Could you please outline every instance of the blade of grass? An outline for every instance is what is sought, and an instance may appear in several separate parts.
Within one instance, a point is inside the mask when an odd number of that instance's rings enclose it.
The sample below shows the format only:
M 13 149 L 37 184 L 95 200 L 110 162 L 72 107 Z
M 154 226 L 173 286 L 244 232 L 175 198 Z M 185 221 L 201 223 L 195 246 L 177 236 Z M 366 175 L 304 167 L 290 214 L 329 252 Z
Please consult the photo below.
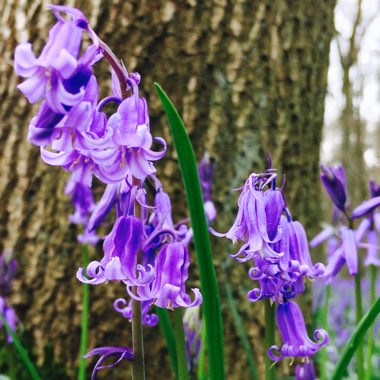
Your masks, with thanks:
M 4 314 L 0 314 L 0 318 L 8 334 L 12 337 L 13 341 L 13 343 L 15 346 L 22 360 L 29 372 L 32 380 L 41 380 L 40 376 L 38 374 L 34 365 L 30 359 L 26 350 L 23 346 L 22 344 L 15 333 L 10 327 L 6 321 L 3 315 Z
M 376 318 L 380 312 L 380 298 L 378 298 L 376 302 L 372 305 L 370 309 L 357 325 L 354 330 L 345 347 L 331 378 L 333 380 L 337 380 L 342 379 L 345 374 L 347 367 L 359 345 L 360 345 L 367 331 L 374 322 Z
M 157 315 L 159 319 L 159 323 L 160 327 L 165 339 L 169 354 L 170 361 L 175 375 L 175 379 L 178 380 L 178 370 L 177 359 L 176 342 L 174 333 L 169 315 L 168 311 L 166 309 L 160 308 L 156 306 L 155 309 Z
M 194 240 L 198 261 L 203 299 L 203 307 L 206 323 L 208 347 L 208 355 L 209 371 L 211 380 L 225 380 L 224 363 L 224 351 L 222 319 L 217 281 L 211 255 L 211 247 L 204 209 L 200 184 L 194 151 L 182 121 L 178 113 L 169 98 L 159 85 L 155 83 L 156 89 L 168 119 L 170 128 L 177 154 L 180 168 L 185 188 L 187 203 L 189 209 L 190 219 L 194 234 Z
M 186 350 L 186 346 L 184 330 L 183 321 L 183 313 L 182 308 L 175 308 L 173 314 L 174 312 L 174 331 L 176 342 L 177 358 L 178 370 L 178 374 L 179 380 L 189 380 L 188 367 L 187 363 Z
M 82 286 L 82 303 L 81 326 L 80 349 L 80 356 L 78 376 L 78 380 L 86 380 L 86 359 L 83 357 L 86 355 L 88 348 L 88 327 L 89 319 L 90 297 L 90 285 L 83 283 Z M 87 244 L 83 244 L 81 248 L 82 252 L 82 263 L 84 268 L 86 268 L 89 262 L 89 248 Z
M 206 354 L 207 346 L 207 340 L 206 325 L 204 317 L 202 318 L 201 337 L 201 346 L 199 354 L 198 362 L 197 375 L 197 379 L 199 380 L 203 380 L 205 377 Z
M 246 359 L 251 380 L 255 380 L 259 379 L 257 370 L 256 365 L 254 361 L 254 355 L 250 344 L 244 328 L 243 322 L 240 316 L 237 308 L 236 303 L 233 297 L 231 287 L 227 281 L 225 284 L 225 288 L 230 311 L 231 311 L 233 321 L 237 332 L 242 344 L 244 350 L 246 355 Z

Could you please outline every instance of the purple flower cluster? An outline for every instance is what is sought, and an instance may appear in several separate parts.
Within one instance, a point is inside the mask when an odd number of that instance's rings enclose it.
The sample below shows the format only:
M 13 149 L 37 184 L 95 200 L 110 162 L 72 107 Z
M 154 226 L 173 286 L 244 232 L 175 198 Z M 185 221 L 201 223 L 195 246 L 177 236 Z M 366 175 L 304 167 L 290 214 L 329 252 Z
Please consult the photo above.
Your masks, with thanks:
M 16 267 L 17 265 L 15 260 L 11 258 L 11 253 L 5 252 L 0 255 L 0 313 L 3 317 L 11 329 L 15 331 L 18 319 L 14 310 L 11 306 L 8 305 L 6 297 L 11 293 L 12 283 L 16 273 Z M 13 341 L 12 337 L 7 333 L 6 334 L 8 343 L 12 343 Z M 0 329 L 4 325 L 0 319 Z
M 57 18 L 57 23 L 50 31 L 48 40 L 39 57 L 35 58 L 30 43 L 19 44 L 15 53 L 15 71 L 27 79 L 18 86 L 32 104 L 43 98 L 38 114 L 29 125 L 29 138 L 32 143 L 41 147 L 41 156 L 46 163 L 61 166 L 72 174 L 66 189 L 66 194 L 71 195 L 76 212 L 70 217 L 71 222 L 85 225 L 85 233 L 79 237 L 80 241 L 95 244 L 98 239 L 94 232 L 115 205 L 117 218 L 110 233 L 103 239 L 104 257 L 99 261 L 92 261 L 87 267 L 78 269 L 77 277 L 81 282 L 98 284 L 110 281 L 121 281 L 126 285 L 129 295 L 147 305 L 154 303 L 167 308 L 198 305 L 202 300 L 198 289 L 194 289 L 194 301 L 186 294 L 185 283 L 188 277 L 189 257 L 188 250 L 183 242 L 187 229 L 176 230 L 171 219 L 170 201 L 156 177 L 153 162 L 163 157 L 166 150 L 166 142 L 160 138 L 153 139 L 150 131 L 148 109 L 145 99 L 139 96 L 138 86 L 141 78 L 138 73 L 129 74 L 121 64 L 113 59 L 107 47 L 97 36 L 79 10 L 63 6 L 49 6 Z M 113 72 L 112 95 L 98 102 L 98 84 L 92 68 L 104 55 L 118 72 Z M 94 204 L 91 188 L 93 175 L 108 186 L 99 203 Z M 144 182 L 148 178 L 157 185 L 154 206 L 148 205 Z M 118 107 L 115 113 L 109 116 L 101 110 L 109 102 L 117 103 Z M 92 43 L 80 55 L 83 33 L 88 34 Z M 163 145 L 163 151 L 156 152 L 151 149 L 154 140 Z M 150 325 L 157 319 L 148 318 Z M 124 316 L 131 314 L 123 308 Z
M 258 283 L 258 287 L 248 292 L 248 299 L 253 302 L 266 298 L 278 303 L 276 315 L 277 321 L 284 344 L 281 348 L 274 346 L 269 349 L 269 356 L 276 361 L 288 357 L 300 357 L 307 362 L 320 348 L 328 343 L 327 333 L 323 330 L 318 330 L 314 333 L 314 337 L 319 342 L 314 342 L 308 338 L 302 313 L 298 305 L 291 300 L 305 291 L 305 278 L 313 279 L 324 274 L 325 267 L 320 263 L 313 265 L 310 257 L 306 233 L 301 223 L 293 220 L 287 206 L 282 190 L 276 187 L 276 171 L 270 168 L 263 173 L 259 174 L 251 174 L 242 188 L 238 203 L 239 208 L 235 222 L 227 233 L 221 234 L 212 231 L 218 236 L 224 236 L 230 239 L 235 243 L 239 241 L 243 242 L 239 250 L 232 257 L 241 262 L 253 262 L 253 266 L 249 272 L 249 276 Z M 280 351 L 279 356 L 275 355 L 273 351 Z
M 380 212 L 376 210 L 380 203 L 380 188 L 374 181 L 370 181 L 370 199 L 364 202 L 357 207 L 350 213 L 345 175 L 343 165 L 336 168 L 322 166 L 321 180 L 334 205 L 333 218 L 333 225 L 326 226 L 318 235 L 314 237 L 310 243 L 311 247 L 316 247 L 324 242 L 328 242 L 328 263 L 324 276 L 326 282 L 330 282 L 337 274 L 346 262 L 349 274 L 355 276 L 358 272 L 359 265 L 358 248 L 365 248 L 367 251 L 367 255 L 364 261 L 365 265 L 380 266 L 378 238 L 380 231 Z M 354 220 L 364 217 L 356 229 L 354 227 Z
M 162 138 L 152 138 L 148 109 L 145 99 L 139 96 L 140 74 L 128 73 L 123 64 L 118 61 L 110 49 L 93 31 L 84 15 L 77 9 L 65 6 L 51 5 L 47 7 L 56 15 L 57 22 L 50 31 L 47 42 L 38 58 L 34 55 L 30 42 L 18 45 L 15 52 L 15 72 L 26 79 L 18 87 L 32 104 L 42 100 L 38 113 L 29 124 L 29 141 L 40 147 L 42 160 L 48 164 L 62 167 L 72 174 L 64 192 L 71 196 L 75 211 L 70 217 L 70 222 L 84 225 L 84 233 L 77 237 L 81 243 L 96 244 L 98 240 L 95 230 L 115 208 L 116 219 L 110 232 L 104 239 L 103 246 L 104 255 L 101 259 L 91 261 L 87 267 L 78 269 L 77 278 L 84 283 L 99 284 L 114 281 L 123 283 L 130 297 L 142 303 L 143 322 L 148 325 L 157 325 L 157 316 L 148 312 L 152 304 L 165 308 L 197 306 L 203 301 L 199 289 L 192 289 L 195 297 L 190 297 L 186 290 L 190 260 L 187 246 L 193 235 L 185 224 L 173 225 L 170 200 L 156 176 L 154 162 L 165 156 L 166 144 Z M 104 99 L 99 100 L 98 85 L 93 66 L 104 57 L 111 64 L 112 94 Z M 216 214 L 210 198 L 211 188 L 208 178 L 212 175 L 212 170 L 205 162 L 199 171 L 204 172 L 205 200 L 209 220 L 214 219 Z M 132 360 L 134 355 L 123 348 L 113 350 L 100 348 L 90 354 L 102 354 L 93 375 L 109 355 Z M 91 190 L 94 176 L 107 186 L 99 202 L 95 204 Z M 132 318 L 132 303 L 118 298 L 113 307 L 128 319 Z M 111 114 L 104 112 L 104 108 L 109 102 L 117 105 L 116 111 Z M 89 36 L 90 45 L 83 48 L 83 34 Z M 152 149 L 154 140 L 163 148 L 158 152 Z M 146 188 L 154 188 L 153 194 L 148 194 Z M 154 204 L 149 204 L 150 196 L 154 196 Z

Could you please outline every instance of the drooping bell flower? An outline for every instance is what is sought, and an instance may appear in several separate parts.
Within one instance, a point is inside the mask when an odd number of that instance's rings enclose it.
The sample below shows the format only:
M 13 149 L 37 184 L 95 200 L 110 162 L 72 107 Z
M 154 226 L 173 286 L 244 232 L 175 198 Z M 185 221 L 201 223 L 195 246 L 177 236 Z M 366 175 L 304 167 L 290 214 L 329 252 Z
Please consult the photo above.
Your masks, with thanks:
M 141 251 L 143 242 L 143 228 L 140 220 L 133 216 L 121 216 L 116 221 L 110 234 L 105 238 L 103 246 L 104 256 L 100 262 L 96 261 L 92 261 L 87 267 L 85 276 L 84 268 L 79 268 L 77 272 L 77 278 L 84 283 L 95 284 L 99 284 L 108 281 L 120 281 L 127 282 L 131 284 L 139 284 L 149 282 L 154 274 L 151 267 L 146 268 L 138 263 L 138 253 Z
M 141 306 L 142 308 L 142 323 L 147 326 L 153 327 L 157 325 L 158 321 L 158 316 L 153 313 L 149 313 L 150 307 L 153 301 L 152 299 L 148 301 L 144 301 Z M 125 299 L 119 297 L 113 304 L 114 309 L 121 314 L 126 318 L 131 321 L 132 319 L 132 299 L 127 303 Z
M 23 43 L 17 46 L 15 52 L 15 70 L 17 74 L 28 79 L 18 86 L 31 103 L 35 103 L 43 97 L 48 107 L 56 114 L 66 114 L 68 110 L 82 100 L 84 93 L 84 89 L 90 79 L 92 72 L 90 66 L 99 52 L 97 46 L 87 48 L 95 53 L 88 63 L 88 51 L 83 54 L 85 61 L 78 59 L 82 38 L 82 31 L 88 29 L 88 23 L 84 15 L 78 10 L 70 7 L 50 6 L 57 16 L 61 10 L 71 16 L 71 20 L 66 20 L 59 16 L 57 24 L 50 31 L 48 40 L 38 59 L 34 56 L 30 43 Z
M 102 369 L 111 368 L 115 366 L 123 360 L 132 361 L 134 360 L 134 354 L 132 349 L 128 347 L 98 347 L 88 352 L 84 357 L 86 359 L 93 356 L 101 355 L 100 359 L 98 360 L 93 369 L 91 380 L 96 380 L 98 372 Z M 115 357 L 117 359 L 114 363 L 107 365 L 102 365 L 106 360 L 111 357 Z
M 123 165 L 127 164 L 135 178 L 143 180 L 147 176 L 155 173 L 155 169 L 152 162 L 160 159 L 166 154 L 166 141 L 160 138 L 153 139 L 163 146 L 163 150 L 159 152 L 152 151 L 153 138 L 150 132 L 148 109 L 145 99 L 138 96 L 138 85 L 141 78 L 135 74 L 130 76 L 129 80 L 133 91 L 133 95 L 125 99 L 118 108 L 117 112 L 110 117 L 108 124 L 113 130 L 113 140 L 118 149 L 121 153 L 114 164 Z
M 289 237 L 289 256 L 290 260 L 295 261 L 299 263 L 299 270 L 301 275 L 305 275 L 312 278 L 322 275 L 325 269 L 324 265 L 322 263 L 318 263 L 313 266 L 310 256 L 307 238 L 306 233 L 301 223 L 297 221 L 291 221 L 288 223 Z
M 286 357 L 301 357 L 307 359 L 316 354 L 318 350 L 329 342 L 329 338 L 327 332 L 322 329 L 316 330 L 314 333 L 314 338 L 317 342 L 312 341 L 307 334 L 305 323 L 301 310 L 295 302 L 290 301 L 283 304 L 279 304 L 276 311 L 277 324 L 284 344 L 283 344 L 281 348 L 275 345 L 269 348 L 268 353 L 269 356 L 272 360 L 277 361 L 284 359 Z M 278 351 L 278 355 L 274 353 Z
M 331 199 L 337 208 L 343 212 L 345 212 L 347 205 L 347 189 L 346 178 L 344 169 L 342 165 L 335 168 L 321 165 L 321 179 L 324 186 Z
M 128 292 L 131 297 L 141 301 L 151 300 L 154 299 L 154 304 L 160 307 L 170 309 L 177 307 L 191 307 L 200 305 L 202 301 L 202 297 L 199 289 L 193 288 L 192 290 L 195 296 L 193 302 L 186 292 L 186 282 L 188 278 L 188 268 L 190 264 L 189 254 L 185 245 L 180 242 L 171 242 L 163 246 L 160 250 L 155 261 L 155 277 L 150 285 L 137 287 L 137 294 L 132 293 L 130 284 L 127 287 Z
M 262 249 L 267 252 L 267 258 L 269 255 L 273 261 L 278 261 L 280 256 L 270 248 L 269 244 L 273 244 L 281 238 L 280 232 L 273 238 L 269 237 L 267 229 L 267 219 L 264 196 L 262 189 L 262 177 L 252 173 L 247 180 L 243 188 L 238 201 L 239 210 L 235 222 L 227 233 L 223 234 L 218 233 L 211 229 L 209 230 L 215 235 L 221 237 L 227 237 L 235 243 L 239 241 L 245 242 L 238 252 L 231 257 L 238 258 L 240 262 L 249 260 L 253 257 L 254 253 L 258 252 Z M 272 218 L 273 214 L 272 211 L 268 217 Z M 272 206 L 266 210 L 272 210 L 274 206 Z M 239 254 L 244 257 L 239 258 Z

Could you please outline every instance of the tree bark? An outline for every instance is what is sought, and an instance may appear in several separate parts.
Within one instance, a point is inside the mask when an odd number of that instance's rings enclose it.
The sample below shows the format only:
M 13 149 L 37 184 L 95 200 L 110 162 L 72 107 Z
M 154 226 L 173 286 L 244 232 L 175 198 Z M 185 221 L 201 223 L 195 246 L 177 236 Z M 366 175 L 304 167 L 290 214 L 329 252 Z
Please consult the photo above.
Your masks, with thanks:
M 69 1 L 84 11 L 94 29 L 124 62 L 129 71 L 138 71 L 143 77 L 141 92 L 147 99 L 150 109 L 152 133 L 166 138 L 169 145 L 168 155 L 156 168 L 166 188 L 174 196 L 173 209 L 179 218 L 185 215 L 183 191 L 166 121 L 153 87 L 153 81 L 159 82 L 169 94 L 185 122 L 198 157 L 207 149 L 215 162 L 214 197 L 219 216 L 215 229 L 223 232 L 233 223 L 237 196 L 231 189 L 241 186 L 250 172 L 265 170 L 265 152 L 271 153 L 274 166 L 287 176 L 285 191 L 291 213 L 314 232 L 319 210 L 319 147 L 321 140 L 330 41 L 333 33 L 333 14 L 335 0 L 325 2 L 278 0 L 148 1 Z M 75 277 L 76 268 L 81 266 L 80 248 L 76 241 L 76 228 L 67 221 L 72 209 L 63 191 L 68 175 L 60 169 L 44 165 L 39 158 L 39 150 L 27 142 L 27 125 L 38 107 L 30 107 L 16 88 L 18 81 L 12 68 L 13 50 L 22 39 L 33 42 L 35 51 L 40 49 L 54 18 L 45 9 L 46 2 L 9 0 L 1 3 L 0 76 L 0 114 L 3 121 L 0 131 L 0 223 L 1 249 L 11 248 L 20 265 L 11 300 L 27 331 L 32 332 L 35 354 L 42 360 L 44 349 L 48 343 L 53 346 L 56 360 L 65 361 L 69 379 L 74 377 L 74 366 L 78 359 L 81 287 Z M 130 324 L 112 310 L 113 299 L 125 295 L 122 285 L 108 284 L 92 288 L 91 298 L 90 347 L 102 345 L 130 345 Z M 250 304 L 243 295 L 254 286 L 245 271 L 249 268 L 232 261 L 229 280 L 233 285 L 261 371 L 263 363 L 263 353 L 260 346 L 263 306 Z M 170 378 L 170 371 L 165 348 L 157 329 L 146 328 L 147 379 Z M 247 379 L 245 359 L 228 311 L 225 306 L 227 379 Z M 213 238 L 215 259 L 219 280 L 225 280 L 221 266 L 235 249 L 230 244 Z M 127 364 L 123 364 L 112 372 L 115 379 L 126 378 Z M 101 258 L 101 247 L 97 248 L 91 259 Z M 107 70 L 99 73 L 105 82 L 110 78 Z M 107 94 L 109 84 L 102 84 L 103 94 Z

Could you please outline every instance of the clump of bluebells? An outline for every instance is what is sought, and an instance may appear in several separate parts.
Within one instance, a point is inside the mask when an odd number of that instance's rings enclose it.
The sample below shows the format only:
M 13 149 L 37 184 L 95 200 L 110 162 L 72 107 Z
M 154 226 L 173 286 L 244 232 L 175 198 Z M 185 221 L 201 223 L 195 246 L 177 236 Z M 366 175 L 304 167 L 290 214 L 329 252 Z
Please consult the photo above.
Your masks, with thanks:
M 325 270 L 324 265 L 320 263 L 313 265 L 309 254 L 308 243 L 305 231 L 301 223 L 293 219 L 289 210 L 286 205 L 283 189 L 276 186 L 277 174 L 270 161 L 269 169 L 259 174 L 254 173 L 249 176 L 244 186 L 240 188 L 241 192 L 238 202 L 239 209 L 235 222 L 228 232 L 224 234 L 220 234 L 213 231 L 214 235 L 227 237 L 235 243 L 239 241 L 243 243 L 237 253 L 231 256 L 240 262 L 250 262 L 253 266 L 249 271 L 250 278 L 256 281 L 258 286 L 248 293 L 248 299 L 252 302 L 269 299 L 274 308 L 277 304 L 276 313 L 277 324 L 284 344 L 280 347 L 275 345 L 269 348 L 268 354 L 270 358 L 276 362 L 287 357 L 295 358 L 299 357 L 301 362 L 297 369 L 297 378 L 301 379 L 312 378 L 302 374 L 310 373 L 313 369 L 309 359 L 316 354 L 319 349 L 328 343 L 328 336 L 325 330 L 319 329 L 314 332 L 314 341 L 308 337 L 303 316 L 300 308 L 294 299 L 305 291 L 305 280 L 314 279 L 323 275 Z
M 68 219 L 84 228 L 77 241 L 95 246 L 100 239 L 96 231 L 106 218 L 113 220 L 112 227 L 103 239 L 103 255 L 77 270 L 76 276 L 82 283 L 96 285 L 117 282 L 125 288 L 125 297 L 115 300 L 113 309 L 132 322 L 134 343 L 140 323 L 150 326 L 158 325 L 158 316 L 151 309 L 152 305 L 170 310 L 188 307 L 184 321 L 186 339 L 184 343 L 188 372 L 194 372 L 201 346 L 199 312 L 202 296 L 199 288 L 192 289 L 192 295 L 186 288 L 190 262 L 188 247 L 194 235 L 186 220 L 174 223 L 170 199 L 157 176 L 155 165 L 166 153 L 166 141 L 151 134 L 147 102 L 139 93 L 141 77 L 137 72 L 129 73 L 106 44 L 96 34 L 81 11 L 68 6 L 48 5 L 58 21 L 50 30 L 48 40 L 37 58 L 30 43 L 21 43 L 15 50 L 15 72 L 25 79 L 18 87 L 32 104 L 41 101 L 37 115 L 30 121 L 28 140 L 40 148 L 42 161 L 50 165 L 62 167 L 71 174 L 64 193 L 71 197 L 75 211 Z M 242 244 L 233 256 L 237 261 L 252 263 L 249 275 L 258 285 L 247 294 L 251 302 L 266 300 L 275 314 L 283 344 L 269 346 L 268 355 L 275 362 L 289 357 L 297 360 L 296 379 L 315 379 L 315 371 L 311 359 L 329 340 L 327 332 L 321 329 L 315 330 L 313 340 L 308 335 L 302 313 L 295 299 L 304 292 L 306 281 L 322 277 L 330 280 L 346 261 L 350 274 L 358 274 L 357 248 L 364 245 L 368 250 L 367 262 L 374 265 L 380 263 L 377 257 L 377 235 L 380 230 L 380 216 L 375 210 L 380 204 L 380 187 L 371 182 L 371 199 L 348 214 L 346 186 L 343 168 L 322 168 L 322 180 L 337 209 L 337 225 L 345 216 L 349 225 L 328 229 L 312 241 L 313 246 L 331 237 L 331 255 L 327 268 L 321 263 L 313 264 L 310 257 L 306 233 L 301 223 L 293 219 L 287 206 L 282 187 L 278 189 L 276 172 L 268 158 L 269 168 L 261 174 L 252 173 L 240 189 L 239 208 L 235 222 L 226 234 L 212 233 Z M 143 362 L 141 348 L 137 344 L 132 348 L 123 346 L 113 347 L 105 346 L 92 349 L 85 357 L 100 356 L 92 371 L 93 380 L 101 369 L 111 367 L 123 360 Z M 211 199 L 213 169 L 206 154 L 198 166 L 205 213 L 208 225 L 216 218 L 216 211 Z M 0 307 L 9 325 L 14 329 L 16 320 L 13 309 L 6 305 L 4 296 L 14 275 L 15 263 L 0 259 L 3 284 L 0 295 Z M 103 99 L 99 99 L 96 64 L 105 59 L 111 66 L 111 94 Z M 105 185 L 105 189 L 99 201 L 95 203 L 92 191 L 94 177 Z M 353 227 L 353 220 L 365 216 L 357 231 Z M 110 102 L 118 108 L 112 113 L 103 111 Z M 153 149 L 154 142 L 162 147 L 158 150 Z
M 327 257 L 328 263 L 323 278 L 326 284 L 332 284 L 339 289 L 339 283 L 343 281 L 347 282 L 347 279 L 337 279 L 336 277 L 345 264 L 349 275 L 353 277 L 355 281 L 354 287 L 356 303 L 356 325 L 360 322 L 363 313 L 361 276 L 364 268 L 369 268 L 371 274 L 369 290 L 371 305 L 376 299 L 376 272 L 380 264 L 379 252 L 380 216 L 378 209 L 380 205 L 380 187 L 374 181 L 370 181 L 369 186 L 370 199 L 363 202 L 353 210 L 350 205 L 345 173 L 343 166 L 333 167 L 321 166 L 321 179 L 325 189 L 333 202 L 333 210 L 332 225 L 327 225 L 310 243 L 311 247 L 315 247 L 325 242 L 327 243 Z M 367 379 L 372 377 L 371 360 L 373 349 L 373 343 L 370 343 L 367 355 L 367 369 L 363 366 L 364 356 L 363 349 L 359 346 L 357 362 L 359 377 L 364 377 L 366 371 Z M 341 327 L 340 332 L 336 337 L 335 342 L 337 346 L 342 345 L 342 340 L 346 341 L 350 334 Z M 335 315 L 340 313 L 339 320 L 343 321 L 344 306 Z M 359 254 L 361 249 L 367 251 L 363 260 Z M 368 339 L 373 342 L 373 326 Z M 326 304 L 328 308 L 330 294 L 326 293 L 327 300 Z M 355 227 L 355 220 L 362 218 L 359 224 Z M 350 290 L 350 286 L 346 284 L 345 291 Z
M 157 324 L 157 316 L 149 311 L 152 305 L 168 309 L 201 305 L 202 297 L 199 289 L 192 289 L 192 299 L 186 290 L 190 260 L 187 246 L 191 239 L 191 232 L 185 224 L 175 225 L 172 220 L 170 200 L 157 177 L 154 162 L 165 156 L 166 146 L 165 140 L 151 135 L 147 102 L 139 94 L 140 74 L 129 73 L 108 47 L 94 32 L 82 12 L 72 7 L 48 5 L 58 20 L 50 31 L 48 40 L 39 57 L 34 56 L 30 42 L 18 45 L 15 52 L 15 72 L 26 79 L 18 87 L 32 104 L 42 100 L 38 113 L 30 122 L 28 140 L 40 148 L 43 161 L 48 164 L 62 167 L 71 174 L 65 193 L 71 196 L 75 211 L 69 221 L 84 226 L 83 233 L 77 237 L 80 242 L 95 245 L 99 239 L 95 231 L 113 208 L 116 213 L 116 219 L 110 232 L 104 239 L 103 245 L 104 257 L 90 262 L 87 267 L 78 269 L 77 278 L 82 282 L 95 285 L 115 281 L 124 285 L 131 301 L 115 300 L 114 309 L 133 321 L 132 301 L 141 303 L 143 324 L 152 326 Z M 112 94 L 104 99 L 99 99 L 98 85 L 94 70 L 95 64 L 104 58 L 111 64 Z M 109 355 L 117 358 L 116 363 L 123 359 L 133 360 L 133 350 L 121 347 L 99 347 L 86 356 L 101 355 L 93 373 L 93 379 Z M 206 177 L 211 175 L 203 163 L 206 202 L 210 221 L 215 217 L 215 211 L 209 198 L 210 190 Z M 98 204 L 94 203 L 92 192 L 93 176 L 107 186 Z M 109 103 L 117 104 L 117 111 L 110 115 L 102 110 Z M 150 204 L 147 189 L 147 183 L 154 188 L 154 203 Z M 160 151 L 152 150 L 153 141 L 162 146 Z M 83 48 L 83 36 L 87 34 L 88 46 Z

